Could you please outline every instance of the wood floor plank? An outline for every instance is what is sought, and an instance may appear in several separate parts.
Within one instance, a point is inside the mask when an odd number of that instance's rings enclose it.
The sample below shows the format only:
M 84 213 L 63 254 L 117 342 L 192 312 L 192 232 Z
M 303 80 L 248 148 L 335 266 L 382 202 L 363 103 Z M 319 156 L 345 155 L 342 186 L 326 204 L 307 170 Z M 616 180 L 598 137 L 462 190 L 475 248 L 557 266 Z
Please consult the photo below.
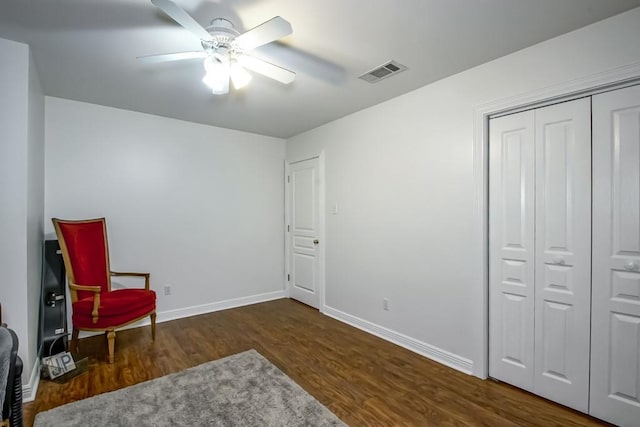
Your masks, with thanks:
M 106 363 L 106 344 L 103 335 L 80 340 L 80 354 L 89 357 L 89 372 L 63 384 L 42 380 L 35 401 L 25 405 L 25 423 L 31 426 L 36 413 L 67 403 L 142 382 L 213 360 L 254 348 L 332 411 L 350 426 L 585 426 L 607 425 L 600 421 L 505 384 L 476 378 L 459 372 L 321 314 L 315 310 L 292 300 L 282 299 L 158 324 L 156 341 L 152 341 L 149 327 L 117 332 L 115 362 L 112 366 Z

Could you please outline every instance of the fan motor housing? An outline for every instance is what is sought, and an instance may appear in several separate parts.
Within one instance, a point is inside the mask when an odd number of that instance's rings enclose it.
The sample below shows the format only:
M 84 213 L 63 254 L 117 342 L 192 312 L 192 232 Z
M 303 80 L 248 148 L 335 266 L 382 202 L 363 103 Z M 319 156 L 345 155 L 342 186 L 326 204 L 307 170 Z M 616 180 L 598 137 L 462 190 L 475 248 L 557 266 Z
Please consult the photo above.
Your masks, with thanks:
M 212 20 L 210 25 L 205 29 L 212 35 L 212 40 L 202 40 L 201 43 L 204 50 L 209 53 L 219 52 L 222 48 L 229 52 L 237 53 L 238 50 L 233 41 L 240 33 L 235 28 L 232 22 L 224 18 L 217 18 Z

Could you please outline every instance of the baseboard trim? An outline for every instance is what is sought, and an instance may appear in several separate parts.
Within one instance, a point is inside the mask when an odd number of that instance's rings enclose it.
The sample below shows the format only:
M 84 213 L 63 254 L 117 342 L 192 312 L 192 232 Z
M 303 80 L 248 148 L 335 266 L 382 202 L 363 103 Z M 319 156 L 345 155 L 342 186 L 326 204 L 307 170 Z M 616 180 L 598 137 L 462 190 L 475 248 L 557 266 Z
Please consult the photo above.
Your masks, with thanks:
M 39 357 L 37 358 L 32 369 L 29 380 L 29 384 L 24 384 L 22 388 L 23 400 L 24 403 L 30 402 L 35 400 L 40 379 L 40 370 L 41 366 Z
M 281 290 L 271 292 L 226 300 L 205 304 L 160 312 L 157 313 L 156 322 L 161 323 L 173 320 L 229 309 L 270 301 L 287 297 L 285 290 Z M 126 326 L 118 330 L 123 330 L 141 327 L 150 325 L 150 320 L 148 317 L 140 321 Z M 83 338 L 102 334 L 95 332 L 89 332 L 81 331 L 78 337 Z
M 471 375 L 473 371 L 473 362 L 470 360 L 428 344 L 392 330 L 349 314 L 325 305 L 322 311 L 324 314 L 335 319 L 343 322 L 405 348 L 437 362 L 467 374 Z
M 218 311 L 234 308 L 285 298 L 286 294 L 285 290 L 276 291 L 250 296 L 226 300 L 217 302 L 161 312 L 158 313 L 156 321 L 159 323 Z M 148 318 L 145 324 L 150 324 Z

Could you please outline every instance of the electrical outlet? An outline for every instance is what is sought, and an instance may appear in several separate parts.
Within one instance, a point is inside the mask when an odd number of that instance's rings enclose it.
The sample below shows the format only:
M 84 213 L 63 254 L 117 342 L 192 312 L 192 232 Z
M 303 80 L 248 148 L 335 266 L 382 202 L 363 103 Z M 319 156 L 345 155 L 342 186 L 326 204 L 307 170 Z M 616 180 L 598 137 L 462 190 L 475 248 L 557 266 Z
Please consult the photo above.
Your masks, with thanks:
M 385 311 L 389 311 L 389 300 L 388 298 L 384 298 L 383 301 L 383 308 Z
M 164 295 L 171 295 L 171 286 L 172 285 L 168 284 L 164 286 Z

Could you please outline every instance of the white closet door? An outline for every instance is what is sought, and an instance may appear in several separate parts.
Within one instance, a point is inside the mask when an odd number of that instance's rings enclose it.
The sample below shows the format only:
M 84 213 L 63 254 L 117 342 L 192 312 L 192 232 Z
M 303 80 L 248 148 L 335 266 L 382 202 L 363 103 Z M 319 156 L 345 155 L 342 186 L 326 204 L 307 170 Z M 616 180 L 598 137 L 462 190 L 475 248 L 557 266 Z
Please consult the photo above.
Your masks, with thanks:
M 489 205 L 490 273 L 490 356 L 490 376 L 528 390 L 533 391 L 534 295 L 534 166 L 535 159 L 534 140 L 534 111 L 528 111 L 494 119 L 490 123 L 490 195 Z
M 589 378 L 591 267 L 591 135 L 590 98 L 584 98 L 535 110 L 536 181 L 535 200 L 535 290 L 534 393 L 583 412 L 588 412 L 589 396 Z
M 640 426 L 640 88 L 638 86 L 593 96 L 593 265 L 593 292 L 590 414 L 622 426 Z

